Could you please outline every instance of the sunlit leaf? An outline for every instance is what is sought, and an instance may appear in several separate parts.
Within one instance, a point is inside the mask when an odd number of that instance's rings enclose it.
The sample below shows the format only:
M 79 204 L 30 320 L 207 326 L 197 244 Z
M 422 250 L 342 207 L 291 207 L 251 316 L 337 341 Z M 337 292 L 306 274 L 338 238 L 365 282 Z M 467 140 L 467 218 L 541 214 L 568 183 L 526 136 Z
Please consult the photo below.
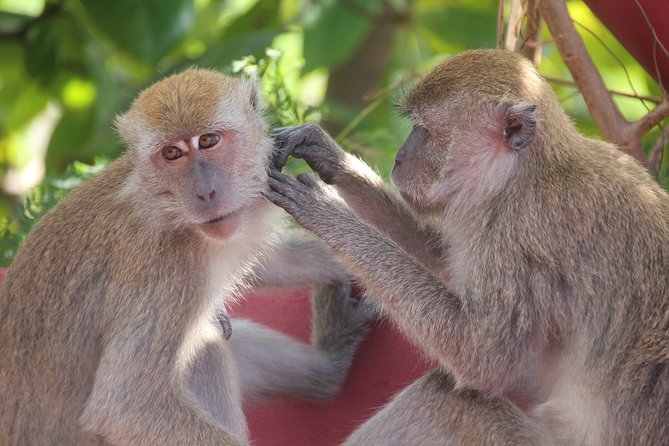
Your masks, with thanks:
M 304 57 L 306 62 L 304 70 L 307 72 L 319 67 L 335 68 L 344 61 L 355 51 L 371 30 L 374 11 L 377 2 L 371 1 L 356 1 L 348 2 L 334 1 L 322 1 L 319 11 L 311 21 L 305 25 L 304 50 Z
M 21 30 L 32 18 L 32 17 L 21 14 L 10 13 L 8 12 L 0 11 L 0 33 L 4 34 L 8 34 L 15 33 Z
M 189 0 L 147 0 L 138 2 L 131 0 L 118 0 L 111 2 L 95 0 L 82 0 L 88 14 L 95 22 L 120 48 L 133 55 L 149 62 L 155 62 L 167 53 L 184 35 L 192 25 L 194 18 L 193 2 Z

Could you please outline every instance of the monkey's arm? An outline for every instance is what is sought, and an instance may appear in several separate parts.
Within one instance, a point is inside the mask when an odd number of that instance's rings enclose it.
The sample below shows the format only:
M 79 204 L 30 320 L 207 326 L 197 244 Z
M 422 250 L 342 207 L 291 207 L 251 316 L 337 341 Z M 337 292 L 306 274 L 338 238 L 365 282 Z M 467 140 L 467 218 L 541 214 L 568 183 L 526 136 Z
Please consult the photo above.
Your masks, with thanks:
M 358 346 L 368 331 L 373 319 L 371 308 L 350 297 L 350 286 L 341 282 L 334 282 L 315 289 L 312 298 L 312 345 L 306 345 L 278 332 L 246 320 L 234 320 L 234 334 L 229 341 L 239 372 L 243 400 L 252 400 L 268 396 L 283 395 L 297 396 L 314 400 L 323 400 L 331 398 L 338 392 L 351 364 Z
M 319 240 L 304 231 L 298 230 L 287 230 L 280 234 L 280 240 L 271 252 L 265 257 L 261 263 L 254 268 L 255 277 L 254 284 L 258 286 L 276 286 L 298 284 L 323 284 L 335 280 L 350 280 L 351 276 L 328 248 Z
M 532 319 L 525 313 L 534 311 L 530 306 L 518 306 L 516 301 L 500 294 L 502 290 L 512 289 L 512 284 L 499 283 L 499 289 L 473 291 L 477 294 L 464 299 L 450 287 L 375 228 L 367 224 L 334 198 L 310 176 L 304 174 L 298 180 L 274 171 L 270 173 L 268 199 L 288 211 L 301 225 L 315 234 L 334 250 L 347 267 L 379 302 L 385 311 L 413 341 L 444 366 L 453 371 L 461 383 L 480 389 L 495 391 L 508 389 L 531 359 L 529 354 L 532 324 L 517 326 L 516 319 Z
M 274 132 L 275 150 L 274 166 L 280 169 L 287 161 L 289 155 L 304 159 L 313 170 L 317 172 L 323 181 L 334 186 L 347 204 L 360 216 L 389 237 L 410 254 L 438 275 L 443 273 L 443 251 L 441 246 L 434 241 L 438 239 L 427 229 L 416 221 L 395 191 L 386 185 L 382 178 L 360 159 L 342 149 L 325 131 L 315 124 L 308 124 L 300 126 L 279 129 Z

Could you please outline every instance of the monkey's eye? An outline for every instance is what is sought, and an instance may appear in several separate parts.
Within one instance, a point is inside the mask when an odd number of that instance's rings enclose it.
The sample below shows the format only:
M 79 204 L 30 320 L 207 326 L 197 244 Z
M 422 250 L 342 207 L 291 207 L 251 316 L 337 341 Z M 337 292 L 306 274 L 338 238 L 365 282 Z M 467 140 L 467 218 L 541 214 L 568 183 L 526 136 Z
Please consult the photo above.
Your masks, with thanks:
M 199 139 L 198 143 L 200 148 L 203 149 L 209 148 L 217 144 L 220 138 L 217 134 L 213 133 L 208 133 L 200 136 Z
M 183 150 L 176 146 L 167 146 L 169 147 L 164 147 L 162 150 L 162 154 L 165 159 L 169 161 L 175 160 L 183 156 L 185 153 Z

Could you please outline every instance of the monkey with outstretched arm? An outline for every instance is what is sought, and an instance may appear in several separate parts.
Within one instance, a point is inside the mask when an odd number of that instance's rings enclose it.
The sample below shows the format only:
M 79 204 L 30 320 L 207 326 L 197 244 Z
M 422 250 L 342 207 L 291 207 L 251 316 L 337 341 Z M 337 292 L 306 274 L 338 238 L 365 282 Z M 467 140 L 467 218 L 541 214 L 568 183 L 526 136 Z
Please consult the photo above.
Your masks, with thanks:
M 288 393 L 321 401 L 334 395 L 342 383 L 358 345 L 368 329 L 371 318 L 366 308 L 349 298 L 350 288 L 342 281 L 348 274 L 316 240 L 283 231 L 279 210 L 263 197 L 272 148 L 255 83 L 207 70 L 192 69 L 164 79 L 142 92 L 116 125 L 128 148 L 120 158 L 70 193 L 38 223 L 21 248 L 0 287 L 0 444 L 10 446 L 107 444 L 114 445 L 244 445 L 249 441 L 241 400 Z M 233 335 L 224 310 L 252 272 L 263 285 L 305 281 L 317 285 L 313 297 L 312 343 L 308 346 L 250 321 L 232 321 Z
M 474 50 L 452 57 L 434 69 L 405 96 L 401 110 L 415 125 L 396 157 L 392 177 L 401 199 L 359 160 L 341 150 L 326 133 L 312 125 L 277 131 L 275 165 L 280 168 L 290 153 L 304 159 L 339 195 L 307 175 L 295 179 L 274 171 L 270 175 L 268 197 L 331 247 L 387 314 L 412 341 L 438 362 L 439 367 L 406 389 L 348 439 L 350 445 L 543 444 L 666 444 L 669 438 L 669 292 L 669 197 L 637 162 L 611 145 L 578 134 L 551 90 L 529 61 L 517 54 L 499 50 Z

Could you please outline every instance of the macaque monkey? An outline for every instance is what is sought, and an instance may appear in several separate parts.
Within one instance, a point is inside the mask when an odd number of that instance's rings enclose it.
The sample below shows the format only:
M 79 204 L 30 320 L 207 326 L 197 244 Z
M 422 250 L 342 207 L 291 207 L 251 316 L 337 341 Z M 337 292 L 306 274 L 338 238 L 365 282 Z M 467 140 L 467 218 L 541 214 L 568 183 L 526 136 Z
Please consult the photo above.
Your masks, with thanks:
M 248 443 L 247 425 L 242 411 L 242 399 L 289 393 L 317 400 L 330 397 L 338 390 L 370 320 L 364 308 L 348 297 L 351 288 L 333 280 L 345 274 L 333 259 L 319 259 L 326 251 L 302 237 L 287 236 L 281 232 L 281 211 L 263 198 L 272 148 L 255 83 L 206 70 L 192 69 L 160 81 L 140 94 L 128 112 L 116 121 L 128 149 L 119 159 L 64 198 L 31 232 L 0 287 L 0 444 L 9 446 L 91 444 L 134 445 L 240 445 Z M 285 241 L 259 272 L 262 284 L 286 283 L 294 267 L 296 281 L 326 282 L 316 288 L 313 304 L 312 341 L 311 347 L 249 321 L 234 321 L 231 340 L 224 309 L 254 265 L 278 239 Z M 305 259 L 298 259 L 297 250 L 303 248 Z M 332 272 L 319 271 L 319 267 L 334 268 Z M 216 320 L 223 311 L 222 325 Z
M 617 445 L 659 445 L 669 441 L 669 197 L 638 163 L 612 145 L 579 134 L 534 66 L 518 54 L 500 50 L 474 50 L 452 57 L 434 69 L 404 97 L 400 110 L 413 121 L 413 130 L 397 153 L 392 178 L 402 200 L 359 160 L 341 149 L 318 126 L 308 125 L 278 131 L 276 166 L 280 168 L 289 154 L 304 158 L 325 182 L 334 186 L 342 200 L 308 174 L 296 179 L 277 172 L 271 173 L 269 198 L 330 246 L 407 336 L 437 362 L 439 367 L 408 387 L 348 439 L 349 445 L 514 445 L 518 444 Z

